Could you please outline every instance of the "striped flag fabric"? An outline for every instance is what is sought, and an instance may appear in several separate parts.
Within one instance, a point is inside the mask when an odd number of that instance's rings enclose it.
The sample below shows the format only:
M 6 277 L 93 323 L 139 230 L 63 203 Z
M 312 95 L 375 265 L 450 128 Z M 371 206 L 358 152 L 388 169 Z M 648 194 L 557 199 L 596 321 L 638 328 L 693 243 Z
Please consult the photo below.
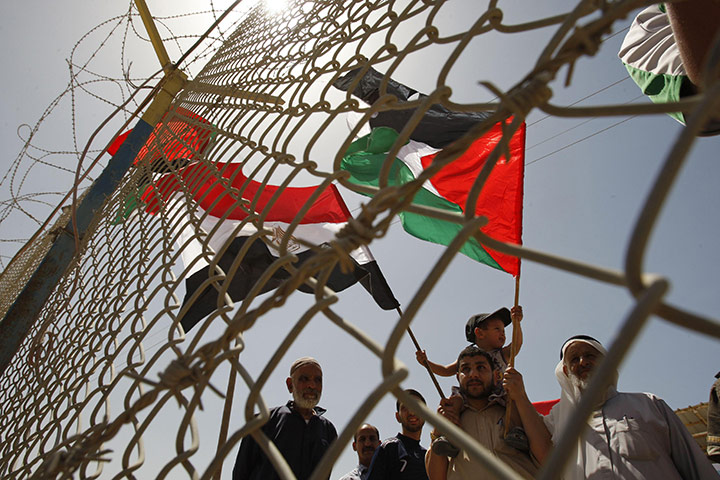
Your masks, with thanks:
M 488 217 L 488 224 L 480 229 L 495 240 L 521 245 L 525 133 L 525 123 L 509 139 L 509 158 L 501 156 L 483 187 L 475 207 L 474 215 Z M 461 137 L 471 128 L 489 117 L 489 112 L 453 112 L 441 105 L 432 105 L 410 135 L 410 139 L 400 150 L 391 167 L 390 184 L 399 185 L 413 181 L 428 166 L 442 149 Z M 481 169 L 502 138 L 504 125 L 498 123 L 477 140 L 459 157 L 433 176 L 414 197 L 413 203 L 460 214 L 464 213 L 470 191 Z M 342 158 L 341 168 L 351 173 L 349 181 L 361 185 L 378 186 L 379 174 L 389 152 L 415 109 L 381 111 L 369 121 L 371 131 L 352 143 Z M 424 240 L 448 246 L 462 228 L 459 224 L 409 212 L 401 212 L 400 217 L 404 229 L 412 235 Z M 477 261 L 514 275 L 519 274 L 520 264 L 519 258 L 493 250 L 471 238 L 459 249 L 462 253 Z M 370 68 L 363 76 L 359 76 L 361 70 L 355 70 L 333 84 L 341 90 L 351 90 L 353 95 L 368 103 L 378 98 L 382 74 Z M 390 79 L 386 91 L 395 95 L 401 103 L 423 96 L 414 90 Z
M 135 166 L 142 165 L 147 168 L 137 181 L 140 192 L 149 184 L 153 174 L 163 173 L 186 166 L 193 160 L 201 156 L 211 143 L 216 133 L 212 129 L 212 124 L 207 120 L 194 112 L 177 106 L 171 115 L 166 114 L 156 126 L 138 153 L 134 162 Z M 139 205 L 136 192 L 128 194 L 112 222 L 113 226 L 126 221 Z M 107 150 L 108 154 L 115 155 L 130 133 L 128 130 L 114 139 Z
M 218 163 L 211 165 L 201 162 L 195 162 L 172 173 L 164 175 L 146 189 L 141 198 L 147 212 L 153 214 L 158 212 L 162 204 L 180 209 L 179 192 L 190 191 L 194 201 L 195 215 L 201 219 L 201 230 L 209 234 L 204 241 L 221 257 L 215 261 L 227 276 L 227 292 L 235 303 L 244 299 L 267 269 L 278 257 L 277 247 L 287 235 L 290 224 L 317 191 L 318 187 L 277 187 L 250 180 L 243 173 L 240 163 Z M 209 279 L 214 275 L 212 262 L 196 233 L 197 229 L 187 221 L 177 239 L 186 269 L 186 294 L 182 306 L 189 305 L 180 322 L 187 331 L 225 303 Z M 297 267 L 309 260 L 318 251 L 301 243 L 322 247 L 329 243 L 347 222 L 351 215 L 335 185 L 331 184 L 320 192 L 288 240 L 288 251 L 298 256 Z M 339 266 L 334 266 L 326 285 L 338 293 L 357 282 L 361 283 L 382 309 L 389 310 L 399 306 L 369 249 L 363 246 L 349 253 L 355 265 L 351 272 L 342 272 Z M 257 231 L 251 223 L 241 225 L 249 214 L 247 209 L 238 205 L 238 191 L 245 204 L 259 214 L 265 214 L 264 228 L 273 232 L 272 238 L 267 242 L 253 236 Z M 291 275 L 281 267 L 261 288 L 261 294 L 275 289 Z M 308 285 L 303 285 L 298 289 L 309 294 L 314 292 Z M 245 251 L 241 261 L 238 255 Z

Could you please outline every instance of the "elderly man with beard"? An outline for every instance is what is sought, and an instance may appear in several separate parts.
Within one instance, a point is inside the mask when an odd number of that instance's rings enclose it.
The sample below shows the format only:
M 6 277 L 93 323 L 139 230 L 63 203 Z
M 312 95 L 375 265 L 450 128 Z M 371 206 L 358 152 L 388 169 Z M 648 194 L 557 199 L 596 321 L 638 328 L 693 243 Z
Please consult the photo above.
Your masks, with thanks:
M 274 443 L 285 459 L 298 480 L 308 479 L 330 445 L 337 437 L 337 432 L 332 423 L 323 416 L 325 410 L 317 406 L 322 392 L 322 368 L 315 358 L 303 357 L 293 361 L 286 383 L 288 390 L 294 398 L 285 405 L 271 409 L 269 421 L 262 427 L 263 433 Z M 280 478 L 270 461 L 252 437 L 247 435 L 242 441 L 233 470 L 233 480 L 272 480 Z
M 405 405 L 396 401 L 396 421 L 401 424 L 402 430 L 397 436 L 384 440 L 375 452 L 369 470 L 367 480 L 427 480 L 427 475 L 425 470 L 424 459 L 426 451 L 420 444 L 420 440 L 424 421 Z M 426 403 L 424 398 L 418 391 L 406 388 L 405 392 L 419 399 L 422 403 Z
M 368 470 L 375 451 L 380 443 L 378 430 L 375 426 L 365 423 L 356 431 L 352 445 L 353 450 L 357 452 L 359 462 L 357 467 L 338 480 L 366 480 L 368 474 Z
M 455 406 L 449 405 L 453 398 L 441 401 L 438 412 L 460 427 L 494 455 L 524 478 L 533 479 L 537 473 L 539 464 L 545 457 L 551 448 L 550 435 L 541 418 L 527 397 L 521 375 L 511 366 L 505 371 L 503 384 L 508 395 L 516 404 L 522 425 L 528 437 L 530 453 L 521 452 L 509 446 L 504 440 L 504 420 L 506 408 L 489 400 L 500 377 L 500 373 L 490 354 L 474 345 L 470 345 L 460 352 L 457 363 L 458 371 L 456 376 L 465 402 L 459 415 Z M 448 480 L 484 478 L 490 478 L 490 474 L 483 465 L 462 451 L 453 459 L 429 450 L 426 459 L 427 470 L 430 480 Z M 435 437 L 441 434 L 434 430 L 430 435 Z
M 563 476 L 564 480 L 609 478 L 616 479 L 719 479 L 718 475 L 695 441 L 680 420 L 663 400 L 650 393 L 625 393 L 616 391 L 617 377 L 616 371 L 614 377 L 591 415 Z M 555 439 L 560 437 L 587 386 L 593 373 L 607 353 L 604 347 L 594 338 L 584 335 L 578 335 L 567 340 L 561 348 L 560 359 L 555 372 L 562 389 L 561 400 L 544 420 Z

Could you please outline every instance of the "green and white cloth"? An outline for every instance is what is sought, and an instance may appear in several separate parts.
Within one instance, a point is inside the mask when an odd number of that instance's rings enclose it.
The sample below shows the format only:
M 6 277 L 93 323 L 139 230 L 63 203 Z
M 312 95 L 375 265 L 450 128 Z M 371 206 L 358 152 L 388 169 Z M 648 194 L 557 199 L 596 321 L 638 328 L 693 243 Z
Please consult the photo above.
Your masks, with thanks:
M 480 230 L 492 239 L 516 245 L 521 245 L 525 138 L 525 123 L 507 138 L 509 158 L 502 155 L 492 169 L 475 202 L 470 202 L 470 193 L 485 163 L 503 139 L 505 127 L 511 123 L 512 118 L 494 125 L 484 134 L 477 138 L 463 154 L 445 166 L 426 181 L 412 199 L 414 204 L 462 215 L 472 205 L 474 216 L 487 218 L 488 223 Z M 475 112 L 453 111 L 441 104 L 425 106 L 424 112 L 394 159 L 386 158 L 407 124 L 415 116 L 418 107 L 382 110 L 376 113 L 358 133 L 360 137 L 345 151 L 340 167 L 351 174 L 347 181 L 360 185 L 379 187 L 380 173 L 386 161 L 391 162 L 388 183 L 392 185 L 402 185 L 414 180 L 433 163 L 434 159 L 443 149 L 467 134 L 472 128 L 487 120 L 492 112 L 483 111 Z M 370 105 L 384 93 L 393 94 L 401 105 L 427 97 L 412 88 L 398 82 L 371 68 L 357 68 L 335 81 L 333 86 Z M 442 245 L 449 245 L 462 229 L 461 224 L 403 210 L 399 215 L 405 231 L 418 238 Z M 460 252 L 477 261 L 515 276 L 519 274 L 520 258 L 488 248 L 472 237 L 460 248 Z M 352 130 L 363 115 L 348 118 L 348 125 Z
M 632 78 L 645 94 L 655 103 L 676 102 L 685 96 L 693 94 L 694 88 L 688 77 L 681 58 L 679 49 L 676 43 L 667 13 L 662 5 L 653 5 L 641 11 L 633 21 L 620 49 L 618 55 Z M 708 135 L 720 133 L 720 120 L 711 120 L 704 128 L 702 134 Z M 683 124 L 687 123 L 685 116 L 681 111 L 668 114 Z

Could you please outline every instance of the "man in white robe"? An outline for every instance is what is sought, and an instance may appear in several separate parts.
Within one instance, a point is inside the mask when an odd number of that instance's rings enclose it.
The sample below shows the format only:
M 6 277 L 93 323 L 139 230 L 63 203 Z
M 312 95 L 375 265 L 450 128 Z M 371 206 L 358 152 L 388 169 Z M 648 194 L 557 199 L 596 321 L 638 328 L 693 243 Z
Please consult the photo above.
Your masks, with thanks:
M 587 421 L 587 426 L 563 475 L 564 480 L 587 479 L 666 479 L 716 479 L 720 478 L 689 432 L 667 404 L 661 399 L 650 393 L 625 393 L 616 391 L 617 371 L 612 382 Z M 567 340 L 561 350 L 561 359 L 555 371 L 562 390 L 561 400 L 544 420 L 556 444 L 590 380 L 591 375 L 607 353 L 603 346 L 591 337 L 580 335 Z

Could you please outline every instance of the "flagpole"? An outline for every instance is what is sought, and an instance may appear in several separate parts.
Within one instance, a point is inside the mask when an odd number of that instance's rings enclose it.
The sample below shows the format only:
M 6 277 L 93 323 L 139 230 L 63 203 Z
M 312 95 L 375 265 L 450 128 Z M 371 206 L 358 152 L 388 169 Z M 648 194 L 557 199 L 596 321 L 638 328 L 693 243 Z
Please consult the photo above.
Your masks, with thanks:
M 508 366 L 514 368 L 514 361 L 519 349 L 518 346 L 518 339 L 520 332 L 520 323 L 511 314 L 511 318 L 513 329 L 510 359 L 509 357 Z M 510 422 L 509 420 L 514 402 L 508 397 L 506 404 L 505 427 L 504 433 L 507 435 L 510 428 Z M 520 272 L 520 270 L 515 278 L 515 284 L 514 305 L 516 308 L 519 304 L 520 273 Z
M 434 384 L 442 400 L 446 398 L 443 392 L 435 375 L 430 368 L 426 357 L 424 365 Z M 423 351 L 410 327 L 408 325 L 407 332 L 411 339 L 414 344 L 417 351 Z M 398 305 L 397 310 L 400 316 L 404 315 L 401 309 Z
M 519 350 L 517 344 L 517 342 L 520 330 L 520 325 L 512 315 L 511 317 L 513 329 L 511 348 L 511 353 L 510 358 L 508 364 L 510 366 L 514 366 L 514 360 Z M 514 303 L 514 307 L 518 307 L 519 303 L 520 271 L 515 278 L 515 286 Z

